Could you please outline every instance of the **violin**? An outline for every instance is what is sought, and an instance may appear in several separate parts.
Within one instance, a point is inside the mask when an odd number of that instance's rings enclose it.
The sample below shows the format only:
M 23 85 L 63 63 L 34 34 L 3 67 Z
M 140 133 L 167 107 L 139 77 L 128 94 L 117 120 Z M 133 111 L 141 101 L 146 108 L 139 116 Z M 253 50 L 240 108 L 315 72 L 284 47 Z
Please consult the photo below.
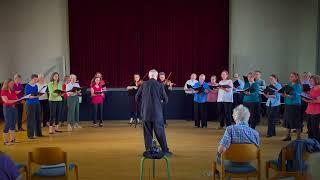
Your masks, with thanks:
M 136 86 L 141 86 L 142 85 L 145 78 L 147 77 L 148 73 L 147 73 L 142 77 L 144 78 L 140 79 L 137 83 L 136 81 Z
M 172 74 L 172 72 L 170 72 L 167 78 L 162 82 L 164 85 L 171 86 L 175 86 L 176 84 L 171 82 L 171 80 L 169 80 L 169 79 Z

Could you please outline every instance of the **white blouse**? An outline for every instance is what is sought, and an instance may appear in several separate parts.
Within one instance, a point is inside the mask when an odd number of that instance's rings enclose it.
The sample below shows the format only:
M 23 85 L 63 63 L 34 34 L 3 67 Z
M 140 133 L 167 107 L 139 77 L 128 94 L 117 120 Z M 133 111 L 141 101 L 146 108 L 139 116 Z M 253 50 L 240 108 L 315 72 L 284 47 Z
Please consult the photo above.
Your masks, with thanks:
M 233 84 L 232 80 L 221 80 L 219 83 L 219 85 L 228 85 L 232 88 L 228 88 L 229 92 L 225 91 L 221 89 L 218 90 L 218 95 L 217 102 L 233 102 Z

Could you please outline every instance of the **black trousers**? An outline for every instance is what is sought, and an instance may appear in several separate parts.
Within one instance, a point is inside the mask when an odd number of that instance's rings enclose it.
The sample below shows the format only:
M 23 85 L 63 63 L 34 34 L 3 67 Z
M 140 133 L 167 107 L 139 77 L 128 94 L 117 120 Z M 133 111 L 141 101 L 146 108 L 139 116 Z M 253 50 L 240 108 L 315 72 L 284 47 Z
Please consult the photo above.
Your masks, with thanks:
M 43 123 L 43 127 L 45 127 L 47 122 L 49 121 L 50 115 L 48 101 L 47 99 L 45 100 L 40 100 L 41 112 L 41 122 Z
M 41 109 L 40 104 L 30 104 L 32 105 L 27 105 L 27 135 L 30 139 L 31 138 L 35 136 L 42 136 L 41 125 L 40 117 L 41 113 Z
M 144 132 L 144 135 L 145 149 L 148 150 L 152 147 L 153 133 L 154 132 L 157 139 L 160 145 L 163 152 L 168 152 L 169 150 L 167 144 L 166 138 L 164 125 L 162 120 L 160 118 L 159 120 L 151 121 L 146 121 L 144 120 L 143 128 Z
M 23 108 L 23 104 L 22 103 L 18 103 L 16 104 L 17 112 L 17 118 L 16 123 L 18 127 L 18 129 L 22 128 L 22 120 Z
M 50 126 L 57 125 L 58 125 L 60 120 L 61 120 L 62 116 L 62 103 L 64 102 L 60 101 L 49 101 L 50 117 L 49 123 L 50 121 Z
M 137 119 L 137 118 L 141 118 L 140 115 L 140 105 L 139 103 L 135 101 L 135 96 L 130 95 L 129 97 L 130 109 L 130 118 Z
M 307 114 L 307 122 L 308 134 L 308 138 L 314 138 L 318 140 L 320 142 L 319 126 L 320 120 L 320 114 L 313 115 Z
M 243 94 L 241 93 L 234 93 L 233 96 L 233 108 L 231 109 L 233 109 L 239 105 L 243 103 Z
M 249 125 L 251 128 L 255 129 L 255 128 L 260 121 L 260 102 L 245 102 L 242 104 L 248 108 L 250 112 Z
M 60 118 L 61 122 L 62 123 L 67 120 L 68 112 L 67 100 L 65 97 L 62 102 L 62 105 L 61 112 L 62 110 L 61 115 L 61 120 Z
M 200 127 L 200 126 L 203 127 L 207 127 L 207 104 L 205 103 L 200 103 L 194 102 L 194 114 L 195 126 Z
M 185 101 L 186 108 L 186 112 L 189 112 L 186 115 L 186 119 L 189 120 L 194 120 L 194 95 L 192 94 L 186 94 Z
M 217 102 L 207 102 L 207 111 L 208 115 L 207 113 L 207 118 L 209 121 L 212 120 L 216 120 L 218 119 L 218 115 Z
M 268 122 L 268 126 L 267 135 L 272 136 L 276 136 L 276 123 L 278 122 L 279 114 L 279 106 L 275 106 L 273 107 L 267 107 Z
M 167 124 L 167 111 L 166 107 L 167 109 L 166 103 L 162 103 L 162 107 L 163 119 L 163 123 L 166 124 Z
M 102 124 L 103 122 L 103 103 L 99 103 L 101 104 L 93 104 L 93 124 L 96 124 L 96 122 L 98 118 L 99 115 L 99 123 Z
M 220 123 L 220 127 L 224 127 L 226 123 L 226 126 L 230 126 L 232 123 L 232 103 L 230 102 L 218 102 L 218 116 Z

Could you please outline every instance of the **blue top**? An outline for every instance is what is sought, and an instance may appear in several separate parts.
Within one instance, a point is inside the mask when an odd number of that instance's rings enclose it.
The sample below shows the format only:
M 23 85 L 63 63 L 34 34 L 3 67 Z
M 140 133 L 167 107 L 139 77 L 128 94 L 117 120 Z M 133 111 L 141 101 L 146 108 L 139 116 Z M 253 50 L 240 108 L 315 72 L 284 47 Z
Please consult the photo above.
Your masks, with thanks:
M 285 104 L 288 105 L 300 105 L 301 103 L 301 96 L 300 96 L 302 92 L 302 88 L 301 84 L 297 83 L 292 84 L 292 83 L 287 84 L 293 88 L 293 89 L 291 93 L 290 92 L 290 97 L 285 97 Z
M 276 92 L 274 94 L 275 97 L 273 98 L 274 97 L 270 98 L 272 97 L 268 98 L 268 99 L 266 103 L 267 108 L 268 107 L 272 106 L 270 107 L 278 106 L 280 105 L 280 101 L 281 97 L 280 98 L 280 93 Z M 277 82 L 275 85 L 276 89 L 279 90 L 282 88 L 281 84 Z
M 245 89 L 249 88 L 251 86 L 253 87 L 254 91 L 248 95 L 244 94 L 243 102 L 260 102 L 260 95 L 259 91 L 260 92 L 258 83 L 257 82 L 253 82 L 250 86 L 250 83 L 245 83 L 244 88 Z
M 235 80 L 239 82 L 239 83 L 241 85 L 236 88 L 234 89 L 239 90 L 243 90 L 244 88 L 244 83 L 245 85 L 244 81 L 243 81 L 239 79 L 240 80 Z
M 207 99 L 207 93 L 203 92 L 199 93 L 195 93 L 194 96 L 194 102 L 201 103 L 206 103 Z M 210 92 L 210 89 L 208 83 L 204 82 L 203 83 L 202 85 L 205 90 L 209 90 Z M 198 81 L 193 87 L 193 88 L 197 88 L 200 87 L 200 83 Z
M 258 148 L 260 143 L 259 133 L 255 130 L 249 127 L 248 123 L 244 122 L 239 122 L 239 123 L 227 127 L 223 136 L 220 142 L 220 145 L 222 145 L 226 148 L 228 149 L 231 143 L 232 144 L 255 144 Z
M 39 92 L 38 91 L 38 87 L 35 83 L 35 85 L 31 85 L 28 83 L 25 87 L 25 94 L 27 95 L 35 93 Z M 28 105 L 35 104 L 39 104 L 39 98 L 35 98 L 33 99 L 27 98 L 26 100 L 26 104 Z

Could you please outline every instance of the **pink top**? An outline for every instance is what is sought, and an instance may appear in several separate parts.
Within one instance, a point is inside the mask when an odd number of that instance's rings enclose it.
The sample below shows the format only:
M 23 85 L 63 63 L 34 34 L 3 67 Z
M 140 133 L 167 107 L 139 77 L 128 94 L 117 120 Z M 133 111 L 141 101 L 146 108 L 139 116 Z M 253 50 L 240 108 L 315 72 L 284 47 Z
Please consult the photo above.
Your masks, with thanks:
M 218 92 L 217 90 L 214 90 L 210 92 L 207 94 L 207 102 L 217 102 Z M 218 83 L 214 84 L 210 82 L 208 84 L 209 86 L 218 85 Z
M 309 114 L 315 115 L 316 114 L 320 114 L 320 103 L 308 103 L 307 110 L 306 108 L 306 113 Z M 319 87 L 315 87 L 313 88 L 312 88 L 309 95 L 310 97 L 315 99 L 319 97 L 320 97 L 320 89 Z
M 91 88 L 91 92 L 93 89 L 93 93 L 94 93 L 97 95 L 93 96 L 92 96 L 91 100 L 92 104 L 99 104 L 103 103 L 104 99 L 104 93 L 103 95 L 102 88 L 99 84 L 98 88 L 96 85 L 93 85 Z M 97 93 L 102 92 L 101 94 L 96 94 L 96 93 L 99 92 Z

